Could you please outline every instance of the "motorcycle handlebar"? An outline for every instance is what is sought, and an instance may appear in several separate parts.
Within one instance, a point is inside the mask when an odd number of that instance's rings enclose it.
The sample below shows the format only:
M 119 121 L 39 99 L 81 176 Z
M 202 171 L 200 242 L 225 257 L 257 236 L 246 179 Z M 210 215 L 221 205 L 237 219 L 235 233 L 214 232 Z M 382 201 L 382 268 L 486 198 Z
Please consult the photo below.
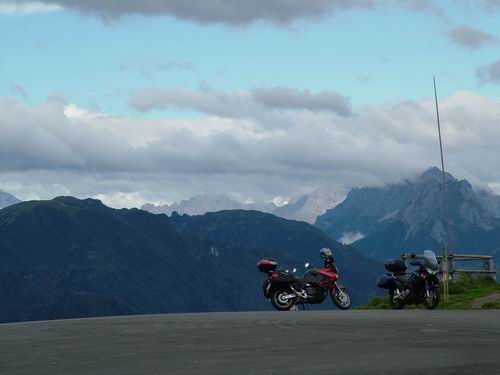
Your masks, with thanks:
M 401 253 L 400 257 L 403 259 L 413 259 L 417 257 L 418 256 L 414 253 Z

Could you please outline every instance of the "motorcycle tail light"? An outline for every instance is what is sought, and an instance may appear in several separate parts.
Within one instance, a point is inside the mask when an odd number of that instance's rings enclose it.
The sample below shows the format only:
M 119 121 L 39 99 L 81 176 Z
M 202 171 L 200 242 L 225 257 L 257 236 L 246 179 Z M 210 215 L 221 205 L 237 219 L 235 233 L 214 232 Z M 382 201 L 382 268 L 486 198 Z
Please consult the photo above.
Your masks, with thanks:
M 271 274 L 271 278 L 275 278 L 278 277 L 278 273 L 276 272 L 272 272 Z

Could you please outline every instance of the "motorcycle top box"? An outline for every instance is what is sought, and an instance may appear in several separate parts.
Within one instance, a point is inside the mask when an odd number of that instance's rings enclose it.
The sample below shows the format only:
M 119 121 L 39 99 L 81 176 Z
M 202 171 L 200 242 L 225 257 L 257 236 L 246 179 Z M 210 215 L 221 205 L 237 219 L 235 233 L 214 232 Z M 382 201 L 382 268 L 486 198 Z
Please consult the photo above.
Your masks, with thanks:
M 404 261 L 400 259 L 389 259 L 384 262 L 384 265 L 385 269 L 396 274 L 400 274 L 404 273 L 407 269 L 406 265 Z
M 273 259 L 261 259 L 257 264 L 257 266 L 260 272 L 268 273 L 276 270 L 278 262 Z

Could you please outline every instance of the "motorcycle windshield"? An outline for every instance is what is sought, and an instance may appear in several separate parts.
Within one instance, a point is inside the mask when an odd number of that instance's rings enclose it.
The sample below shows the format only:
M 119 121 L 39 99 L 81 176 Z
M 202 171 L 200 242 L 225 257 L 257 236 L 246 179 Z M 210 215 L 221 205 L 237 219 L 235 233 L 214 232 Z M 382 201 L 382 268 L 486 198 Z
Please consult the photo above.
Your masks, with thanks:
M 429 250 L 425 250 L 423 254 L 425 262 L 425 266 L 433 270 L 437 270 L 439 267 L 438 262 L 436 256 L 434 252 Z

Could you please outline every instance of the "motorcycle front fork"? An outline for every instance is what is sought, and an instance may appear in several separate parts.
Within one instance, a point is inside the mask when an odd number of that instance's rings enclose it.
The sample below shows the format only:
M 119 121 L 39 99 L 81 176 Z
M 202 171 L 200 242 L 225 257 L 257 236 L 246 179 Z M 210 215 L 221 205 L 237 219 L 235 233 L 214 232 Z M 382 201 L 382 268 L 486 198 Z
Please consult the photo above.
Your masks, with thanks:
M 429 287 L 428 283 L 427 282 L 426 280 L 425 285 L 425 298 L 430 298 Z

